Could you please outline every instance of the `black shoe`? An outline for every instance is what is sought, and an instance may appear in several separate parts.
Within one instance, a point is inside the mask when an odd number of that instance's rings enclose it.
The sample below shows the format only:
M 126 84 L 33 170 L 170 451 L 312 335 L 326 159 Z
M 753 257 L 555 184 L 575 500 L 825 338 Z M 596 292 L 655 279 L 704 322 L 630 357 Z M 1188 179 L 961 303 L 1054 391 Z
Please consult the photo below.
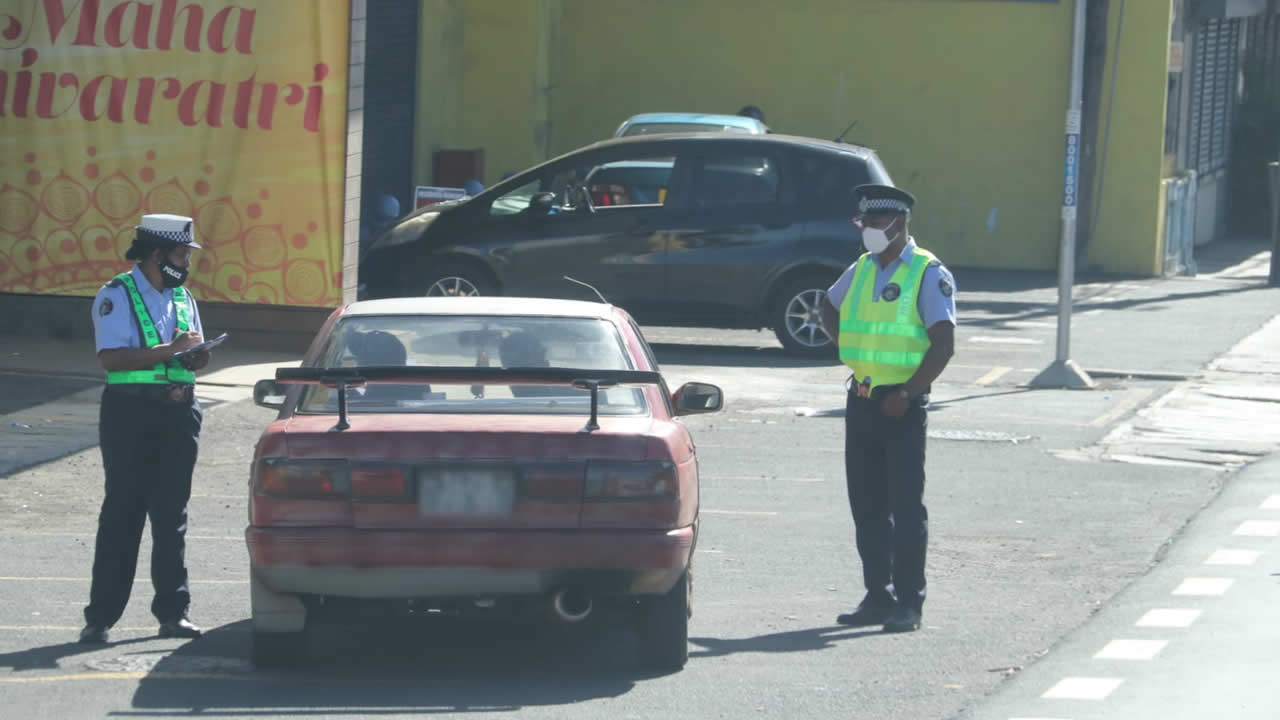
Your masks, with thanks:
M 892 606 L 877 605 L 865 599 L 854 612 L 838 615 L 837 620 L 838 624 L 854 627 L 862 627 L 882 624 L 886 622 L 893 611 Z
M 888 633 L 900 633 L 917 631 L 921 625 L 921 612 L 913 608 L 905 607 L 897 607 L 884 623 L 884 631 Z
M 83 644 L 108 644 L 108 629 L 104 626 L 91 624 L 87 624 L 82 630 L 79 636 L 79 642 Z
M 200 637 L 203 631 L 184 617 L 176 620 L 167 621 L 160 624 L 159 635 L 162 638 L 186 638 L 191 639 Z

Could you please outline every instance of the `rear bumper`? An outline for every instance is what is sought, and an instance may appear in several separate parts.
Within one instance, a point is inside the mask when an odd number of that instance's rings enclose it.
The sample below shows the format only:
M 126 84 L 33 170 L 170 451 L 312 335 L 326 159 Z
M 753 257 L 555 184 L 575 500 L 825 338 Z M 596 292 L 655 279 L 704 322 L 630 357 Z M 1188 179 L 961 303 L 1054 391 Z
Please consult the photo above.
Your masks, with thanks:
M 505 595 L 542 595 L 569 584 L 599 594 L 656 594 L 668 592 L 688 565 L 695 538 L 693 527 L 664 531 L 407 531 L 249 527 L 245 533 L 251 564 L 258 579 L 274 592 L 364 598 L 415 598 Z

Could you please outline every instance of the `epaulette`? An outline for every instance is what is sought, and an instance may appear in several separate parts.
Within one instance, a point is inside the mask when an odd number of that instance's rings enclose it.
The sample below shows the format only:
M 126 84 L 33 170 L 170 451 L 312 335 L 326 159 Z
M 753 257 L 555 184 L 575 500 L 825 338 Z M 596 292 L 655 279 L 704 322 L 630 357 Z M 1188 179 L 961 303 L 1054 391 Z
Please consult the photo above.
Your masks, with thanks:
M 103 288 L 115 288 L 119 287 L 123 285 L 122 281 L 118 277 L 111 280 L 104 284 Z

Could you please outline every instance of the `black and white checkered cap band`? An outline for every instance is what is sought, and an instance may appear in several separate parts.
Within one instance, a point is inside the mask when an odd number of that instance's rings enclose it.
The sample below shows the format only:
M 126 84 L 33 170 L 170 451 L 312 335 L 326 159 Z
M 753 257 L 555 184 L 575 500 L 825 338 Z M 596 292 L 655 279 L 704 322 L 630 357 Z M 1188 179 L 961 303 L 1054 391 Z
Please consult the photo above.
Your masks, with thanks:
M 155 230 L 139 226 L 136 231 L 140 237 L 162 243 L 179 244 L 187 245 L 194 244 L 194 240 L 189 232 L 181 231 L 169 231 Z
M 864 198 L 859 202 L 859 212 L 865 214 L 870 212 L 885 213 L 897 213 L 910 214 L 911 210 L 907 204 L 897 199 L 885 198 L 878 198 L 874 199 Z

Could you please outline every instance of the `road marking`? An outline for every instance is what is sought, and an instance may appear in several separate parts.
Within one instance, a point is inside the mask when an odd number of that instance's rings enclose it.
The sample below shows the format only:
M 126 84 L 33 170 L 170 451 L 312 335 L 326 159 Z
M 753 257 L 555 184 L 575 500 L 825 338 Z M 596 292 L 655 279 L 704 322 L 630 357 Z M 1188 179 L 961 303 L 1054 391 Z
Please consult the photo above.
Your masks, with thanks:
M 1184 628 L 1190 627 L 1200 615 L 1202 611 L 1197 609 L 1155 609 L 1146 613 L 1142 618 L 1137 621 L 1136 626 L 1141 627 Z
M 1234 532 L 1235 535 L 1245 536 L 1268 537 L 1275 537 L 1280 536 L 1280 522 L 1268 521 L 1244 521 Z
M 1260 509 L 1267 510 L 1280 510 L 1280 495 L 1273 495 L 1269 497 L 1261 504 Z
M 96 535 L 96 529 L 79 532 L 37 531 L 0 532 L 0 537 L 64 537 L 84 539 L 93 539 Z M 187 535 L 185 540 L 216 541 L 237 541 L 242 542 L 246 539 L 242 536 L 211 536 Z
M 1057 329 L 1057 322 L 1030 321 L 1024 321 L 1014 320 L 1003 323 L 1008 327 L 1034 329 Z
M 33 684 L 76 681 L 142 680 L 241 680 L 254 679 L 256 677 L 248 674 L 212 673 L 131 672 L 101 672 L 99 673 L 83 673 L 17 678 L 0 677 L 0 683 L 17 684 Z
M 1090 421 L 1090 426 L 1097 427 L 1105 426 L 1128 413 L 1134 409 L 1153 393 L 1153 389 L 1147 388 L 1127 390 L 1126 397 L 1118 402 L 1112 409 Z
M 996 366 L 972 383 L 975 386 L 984 386 L 991 385 L 1005 375 L 1014 369 L 1010 367 L 1006 367 Z
M 1168 645 L 1168 641 L 1158 640 L 1139 640 L 1121 639 L 1112 641 L 1094 656 L 1095 659 L 1128 660 L 1151 660 Z
M 1182 596 L 1220 596 L 1225 594 L 1235 580 L 1228 578 L 1186 578 L 1178 587 L 1173 590 L 1172 594 Z
M 1261 553 L 1250 550 L 1220 549 L 1212 554 L 1204 563 L 1208 565 L 1235 565 L 1244 566 L 1253 565 Z
M 34 576 L 0 576 L 0 581 L 31 582 L 91 582 L 91 578 Z M 192 584 L 227 585 L 248 584 L 248 579 L 243 580 L 188 580 Z M 151 583 L 150 579 L 138 577 L 134 579 L 134 583 Z
M 1040 697 L 1050 699 L 1103 700 L 1123 683 L 1123 679 L 1115 678 L 1101 678 L 1069 677 L 1064 679 Z
M 0 625 L 0 631 L 16 632 L 27 631 L 46 631 L 69 632 L 77 632 L 81 630 L 83 626 L 62 626 L 40 625 L 27 626 L 15 625 Z M 124 632 L 155 632 L 157 626 L 149 627 L 115 627 L 111 628 L 111 633 Z
M 717 510 L 701 509 L 700 514 L 732 515 L 753 516 L 775 516 L 779 513 L 768 511 L 743 511 L 721 510 Z
M 988 344 L 1036 345 L 1043 345 L 1045 340 L 1033 338 L 1011 337 L 981 336 L 974 336 L 969 338 L 969 342 L 973 343 Z

